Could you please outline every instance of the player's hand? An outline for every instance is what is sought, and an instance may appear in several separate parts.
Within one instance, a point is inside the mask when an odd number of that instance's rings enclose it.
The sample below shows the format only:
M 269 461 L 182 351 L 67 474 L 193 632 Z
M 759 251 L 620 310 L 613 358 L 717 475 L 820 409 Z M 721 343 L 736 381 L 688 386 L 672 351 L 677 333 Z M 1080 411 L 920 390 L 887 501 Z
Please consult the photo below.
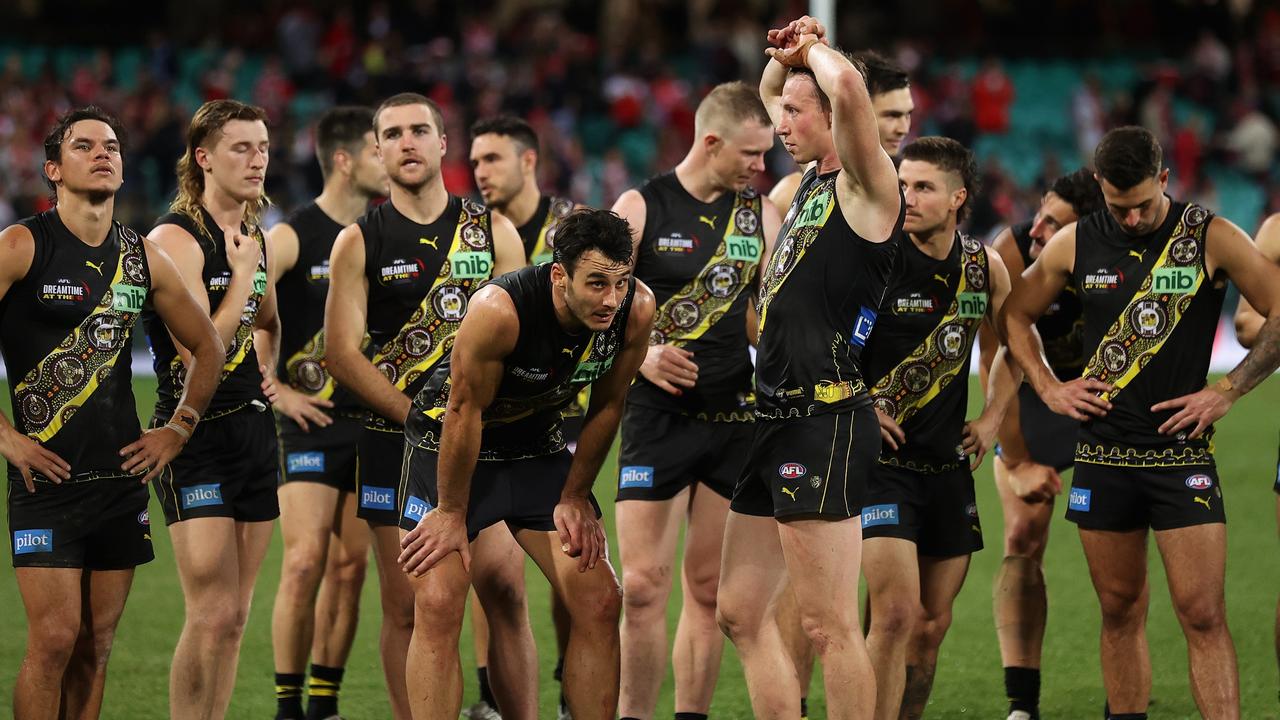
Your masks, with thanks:
M 802 68 L 807 67 L 807 59 L 809 50 L 812 46 L 823 42 L 818 36 L 812 33 L 807 33 L 794 36 L 794 40 L 787 41 L 785 45 L 780 47 L 770 47 L 765 49 L 765 53 L 772 59 L 789 68 Z
M 0 453 L 10 464 L 19 469 L 28 493 L 35 493 L 33 470 L 56 483 L 70 479 L 70 465 L 58 455 L 7 424 L 0 430 Z
M 465 572 L 470 572 L 470 550 L 465 515 L 461 513 L 444 511 L 438 508 L 434 508 L 421 519 L 416 527 L 405 535 L 401 542 L 402 551 L 398 560 L 405 573 L 417 576 L 423 575 L 452 552 L 459 552 Z
M 825 44 L 827 44 L 826 34 L 827 30 L 818 19 L 805 15 L 780 29 L 770 30 L 767 34 L 767 40 L 776 47 L 783 48 L 793 42 L 801 35 L 810 34 L 814 35 Z
M 579 559 L 578 569 L 580 573 L 595 568 L 598 561 L 607 555 L 607 547 L 604 529 L 590 501 L 582 497 L 563 497 L 553 510 L 553 520 L 561 542 L 561 549 L 568 555 Z
M 1175 435 L 1192 426 L 1192 431 L 1187 435 L 1188 439 L 1197 439 L 1215 422 L 1226 414 L 1232 406 L 1234 401 L 1217 388 L 1207 387 L 1198 392 L 1157 403 L 1150 408 L 1153 413 L 1176 409 L 1174 414 L 1160 426 L 1159 432 L 1166 435 Z
M 163 426 L 146 430 L 138 440 L 126 446 L 119 451 L 119 456 L 127 458 L 120 468 L 132 475 L 146 473 L 141 482 L 147 484 L 161 473 L 166 465 L 179 454 L 188 440 L 172 428 Z
M 999 426 L 993 417 L 989 417 L 987 413 L 983 413 L 978 419 L 966 423 L 963 432 L 962 449 L 964 456 L 973 456 L 970 466 L 970 470 L 976 470 L 981 464 L 985 456 L 995 444 Z
M 227 229 L 224 234 L 224 245 L 229 265 L 233 275 L 246 274 L 252 274 L 256 271 L 261 258 L 261 249 L 254 239 L 235 230 Z
M 883 443 L 890 449 L 894 451 L 898 450 L 906 441 L 905 433 L 895 420 L 877 407 L 875 410 L 881 433 Z
M 334 406 L 331 401 L 302 393 L 280 381 L 263 366 L 263 380 L 261 388 L 274 409 L 295 422 L 303 432 L 309 432 L 311 423 L 321 427 L 328 427 L 334 420 L 322 410 Z
M 1102 417 L 1112 408 L 1111 403 L 1100 397 L 1098 393 L 1111 391 L 1113 386 L 1093 378 L 1081 377 L 1065 383 L 1056 381 L 1041 394 L 1041 398 L 1048 407 L 1056 413 L 1070 417 L 1078 421 L 1085 421 L 1093 417 Z
M 649 346 L 639 372 L 644 377 L 652 383 L 672 395 L 679 396 L 684 392 L 680 388 L 694 388 L 698 377 L 698 365 L 692 360 L 693 353 L 678 347 L 663 344 Z
M 1047 502 L 1062 491 L 1062 481 L 1058 472 L 1052 467 L 1038 463 L 1029 461 L 1007 466 L 1008 471 L 1007 476 L 1010 489 L 1019 499 L 1032 504 Z

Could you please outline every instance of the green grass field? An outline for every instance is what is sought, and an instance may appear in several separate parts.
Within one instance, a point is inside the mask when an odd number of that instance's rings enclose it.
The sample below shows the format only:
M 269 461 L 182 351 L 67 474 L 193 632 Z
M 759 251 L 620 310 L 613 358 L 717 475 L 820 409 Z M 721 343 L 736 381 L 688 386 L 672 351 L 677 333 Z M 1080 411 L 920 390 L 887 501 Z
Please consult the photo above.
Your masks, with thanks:
M 1239 655 L 1244 718 L 1277 718 L 1277 672 L 1271 635 L 1278 588 L 1274 479 L 1280 382 L 1273 380 L 1240 403 L 1218 429 L 1218 460 L 1227 500 L 1230 553 L 1227 590 L 1229 617 Z M 988 549 L 977 554 L 956 607 L 954 624 L 943 648 L 928 716 L 932 718 L 1003 718 L 1005 705 L 999 656 L 992 621 L 990 588 L 1001 557 L 1001 518 L 988 463 L 978 472 L 978 492 Z M 1050 718 L 1100 717 L 1104 696 L 1098 658 L 1098 611 L 1074 528 L 1061 517 L 1066 505 L 1059 503 L 1046 562 L 1050 616 L 1045 648 L 1042 711 Z M 159 507 L 152 504 L 156 561 L 140 569 L 116 640 L 103 718 L 160 718 L 165 716 L 169 661 L 182 623 L 182 599 Z M 1185 646 L 1171 610 L 1159 555 L 1151 548 L 1152 601 L 1148 628 L 1154 672 L 1152 718 L 1189 718 L 1197 715 L 1188 686 Z M 259 579 L 229 718 L 267 718 L 274 715 L 269 615 L 279 572 L 281 549 L 277 533 Z M 363 598 L 361 624 L 343 688 L 342 713 L 353 720 L 390 717 L 377 656 L 378 599 L 372 571 Z M 0 706 L 10 708 L 12 687 L 25 645 L 25 621 L 9 562 L 0 571 L 0 607 L 11 608 L 0 621 Z M 541 716 L 553 718 L 556 686 L 552 678 L 555 655 L 546 584 L 531 564 L 528 575 L 532 622 L 540 650 Z M 747 718 L 752 716 L 740 666 L 729 646 L 712 708 L 715 718 Z M 612 530 L 613 464 L 605 467 L 596 490 Z M 469 631 L 464 629 L 463 654 L 467 705 L 476 698 Z M 672 681 L 668 673 L 656 718 L 672 716 Z M 155 383 L 144 379 L 136 384 L 142 407 L 150 410 Z M 820 684 L 816 682 L 811 717 L 825 716 Z M 672 632 L 679 607 L 676 589 L 668 615 Z M 7 389 L 0 407 L 9 412 Z

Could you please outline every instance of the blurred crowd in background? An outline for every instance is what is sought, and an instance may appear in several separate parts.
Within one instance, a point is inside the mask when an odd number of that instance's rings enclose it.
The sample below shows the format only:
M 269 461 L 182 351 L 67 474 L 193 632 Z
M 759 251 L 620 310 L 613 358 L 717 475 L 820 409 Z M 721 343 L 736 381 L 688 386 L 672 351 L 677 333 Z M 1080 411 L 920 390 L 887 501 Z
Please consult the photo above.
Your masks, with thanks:
M 804 0 L 415 0 L 369 3 L 207 0 L 130 3 L 15 0 L 0 11 L 0 226 L 48 206 L 49 196 L 41 176 L 42 138 L 56 115 L 75 105 L 95 103 L 120 116 L 126 128 L 126 183 L 117 205 L 120 218 L 144 230 L 166 205 L 175 187 L 173 170 L 191 113 L 205 100 L 233 97 L 263 106 L 271 116 L 272 150 L 267 192 L 284 211 L 318 193 L 321 178 L 313 154 L 312 128 L 319 113 L 334 104 L 366 103 L 406 90 L 422 91 L 444 107 L 449 145 L 443 169 L 447 188 L 458 194 L 472 193 L 467 129 L 476 118 L 507 110 L 526 117 L 541 134 L 541 187 L 607 208 L 622 191 L 680 161 L 692 137 L 694 108 L 706 89 L 730 79 L 758 80 L 766 31 L 806 11 Z M 1280 2 L 1163 0 L 1103 1 L 923 0 L 902 4 L 838 1 L 835 37 L 844 49 L 876 48 L 896 58 L 910 71 L 917 110 L 912 134 L 946 134 L 978 151 L 984 184 L 968 229 L 981 237 L 1030 215 L 1048 181 L 1088 160 L 1105 129 L 1118 124 L 1142 124 L 1156 133 L 1165 147 L 1173 194 L 1205 203 L 1253 233 L 1264 213 L 1280 211 L 1280 175 L 1275 160 L 1280 141 Z M 761 190 L 795 168 L 780 146 L 771 154 Z

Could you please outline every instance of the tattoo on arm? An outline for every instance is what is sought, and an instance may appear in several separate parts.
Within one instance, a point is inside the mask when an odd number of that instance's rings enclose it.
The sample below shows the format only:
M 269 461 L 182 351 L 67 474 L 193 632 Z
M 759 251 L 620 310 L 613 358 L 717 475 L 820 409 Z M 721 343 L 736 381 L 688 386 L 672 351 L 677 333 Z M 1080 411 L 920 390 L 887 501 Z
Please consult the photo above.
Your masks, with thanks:
M 1255 342 L 1242 361 L 1229 373 L 1228 378 L 1232 385 L 1242 394 L 1247 393 L 1272 374 L 1280 364 L 1280 315 L 1275 315 L 1267 318 L 1258 332 Z

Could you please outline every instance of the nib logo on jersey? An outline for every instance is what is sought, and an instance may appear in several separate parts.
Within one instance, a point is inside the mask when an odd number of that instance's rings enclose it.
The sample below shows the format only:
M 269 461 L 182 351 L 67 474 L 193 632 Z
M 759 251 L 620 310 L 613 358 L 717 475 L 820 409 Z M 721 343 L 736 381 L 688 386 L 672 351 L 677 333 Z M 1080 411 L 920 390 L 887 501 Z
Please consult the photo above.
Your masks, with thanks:
M 697 249 L 699 242 L 695 236 L 686 237 L 683 233 L 675 232 L 667 236 L 660 236 L 657 240 L 655 247 L 657 253 L 691 254 Z
M 362 508 L 376 510 L 395 510 L 395 490 L 391 488 L 368 486 L 361 487 L 361 495 L 360 504 Z
M 433 509 L 433 505 L 427 501 L 411 495 L 407 500 L 404 511 L 403 516 L 415 522 L 421 521 L 424 516 Z
M 415 282 L 425 272 L 425 266 L 422 260 L 417 258 L 404 259 L 396 258 L 379 269 L 379 282 L 383 285 L 403 285 Z
M 1112 291 L 1118 289 L 1124 281 L 1124 273 L 1117 269 L 1113 270 L 1101 268 L 1085 274 L 1083 286 L 1084 291 Z
M 180 489 L 182 509 L 186 509 L 223 504 L 220 483 L 196 485 Z
M 52 283 L 45 283 L 41 285 L 39 300 L 42 304 L 57 306 L 73 306 L 87 301 L 91 295 L 87 284 L 74 282 L 66 278 L 60 278 Z
M 53 553 L 53 529 L 14 530 L 13 538 L 14 554 L 19 555 L 34 553 Z

